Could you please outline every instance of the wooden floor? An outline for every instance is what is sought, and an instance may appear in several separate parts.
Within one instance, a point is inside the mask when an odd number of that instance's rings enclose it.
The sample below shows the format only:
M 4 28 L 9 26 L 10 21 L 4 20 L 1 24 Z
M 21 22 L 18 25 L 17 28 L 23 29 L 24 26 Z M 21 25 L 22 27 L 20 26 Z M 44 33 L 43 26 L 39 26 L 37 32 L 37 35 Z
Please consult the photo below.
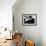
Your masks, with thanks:
M 6 40 L 6 42 L 2 43 L 0 46 L 16 46 L 15 43 L 15 39 L 11 40 Z

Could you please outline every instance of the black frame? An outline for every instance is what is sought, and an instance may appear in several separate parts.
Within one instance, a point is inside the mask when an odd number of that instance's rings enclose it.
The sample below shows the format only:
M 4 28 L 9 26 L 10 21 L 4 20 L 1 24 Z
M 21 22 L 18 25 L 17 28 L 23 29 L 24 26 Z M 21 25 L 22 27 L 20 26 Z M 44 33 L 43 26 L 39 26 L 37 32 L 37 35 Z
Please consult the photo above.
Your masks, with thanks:
M 37 14 L 22 14 L 22 26 L 36 26 L 37 24 Z M 35 16 L 35 24 L 24 24 L 24 16 Z

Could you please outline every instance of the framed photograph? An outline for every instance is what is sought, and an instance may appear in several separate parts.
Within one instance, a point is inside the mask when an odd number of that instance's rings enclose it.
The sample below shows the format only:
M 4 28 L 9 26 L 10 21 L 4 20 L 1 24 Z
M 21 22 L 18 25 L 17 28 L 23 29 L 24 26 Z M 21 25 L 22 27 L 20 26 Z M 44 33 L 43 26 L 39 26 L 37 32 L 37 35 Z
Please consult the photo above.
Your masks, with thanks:
M 22 25 L 25 26 L 36 26 L 37 24 L 37 14 L 22 14 Z

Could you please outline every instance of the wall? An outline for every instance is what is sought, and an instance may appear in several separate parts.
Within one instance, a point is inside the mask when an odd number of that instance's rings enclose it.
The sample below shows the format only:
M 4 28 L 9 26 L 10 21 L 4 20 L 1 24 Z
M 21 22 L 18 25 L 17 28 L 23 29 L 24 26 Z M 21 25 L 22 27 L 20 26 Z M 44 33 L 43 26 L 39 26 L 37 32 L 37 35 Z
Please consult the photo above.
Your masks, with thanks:
M 41 22 L 40 18 L 41 16 L 41 1 L 39 0 L 22 0 L 22 1 L 18 6 L 17 3 L 13 6 L 13 10 L 14 18 L 15 22 L 14 20 L 15 28 L 15 30 L 18 30 L 18 32 L 22 32 L 23 34 L 24 39 L 27 39 L 25 38 L 29 39 L 34 40 L 36 45 L 37 46 L 41 46 L 41 30 L 40 26 Z M 22 14 L 37 14 L 37 26 L 22 26 Z M 18 2 L 19 2 L 19 1 L 18 0 Z M 17 7 L 16 8 L 16 6 L 17 6 Z
M 12 8 L 13 4 L 17 1 L 15 0 L 0 0 L 0 27 L 6 27 L 10 29 L 12 28 Z
M 46 46 L 46 0 L 42 0 L 41 3 L 41 18 L 40 16 L 41 20 L 40 18 L 41 23 L 40 21 L 41 25 L 40 23 L 41 29 L 41 36 L 42 40 L 41 38 L 42 42 L 42 46 Z

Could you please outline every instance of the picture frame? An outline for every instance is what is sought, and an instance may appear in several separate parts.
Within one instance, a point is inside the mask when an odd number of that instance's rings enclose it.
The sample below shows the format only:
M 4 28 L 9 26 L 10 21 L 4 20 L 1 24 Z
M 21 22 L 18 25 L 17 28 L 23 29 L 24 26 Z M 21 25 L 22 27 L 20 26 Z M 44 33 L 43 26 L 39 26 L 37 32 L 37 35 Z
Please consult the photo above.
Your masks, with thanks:
M 22 14 L 22 26 L 36 26 L 37 24 L 37 14 Z

